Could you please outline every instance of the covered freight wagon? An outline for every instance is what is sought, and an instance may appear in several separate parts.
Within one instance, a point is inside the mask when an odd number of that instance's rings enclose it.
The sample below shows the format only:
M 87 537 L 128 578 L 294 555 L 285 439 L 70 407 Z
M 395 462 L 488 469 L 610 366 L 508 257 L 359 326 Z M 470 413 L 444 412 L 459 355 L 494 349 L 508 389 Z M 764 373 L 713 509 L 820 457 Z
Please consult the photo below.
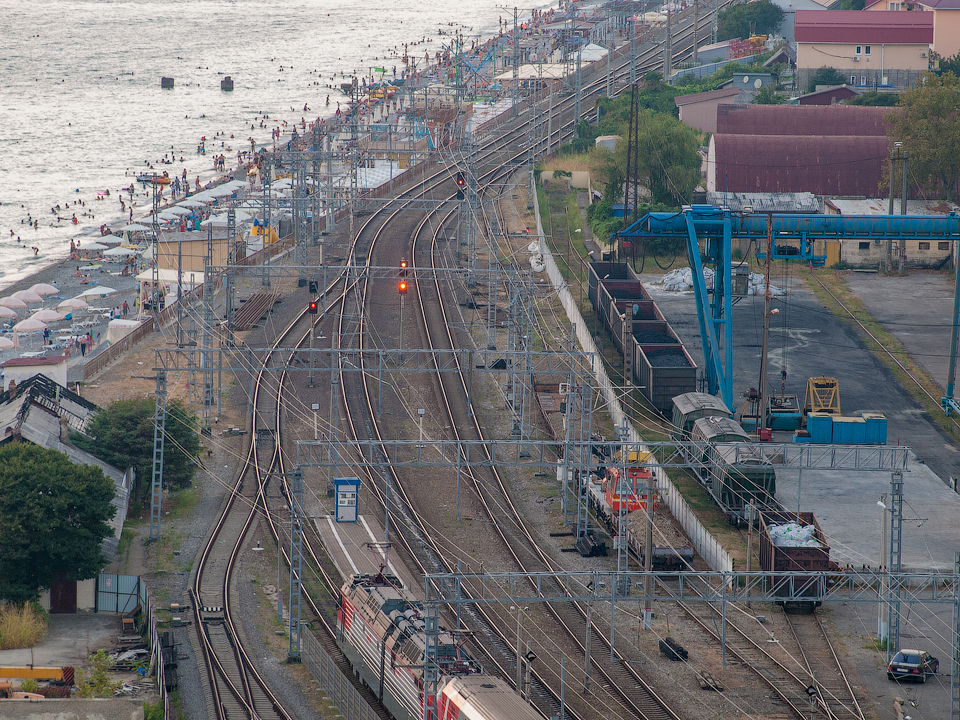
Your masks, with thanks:
M 732 412 L 719 397 L 701 392 L 689 392 L 675 396 L 672 400 L 672 411 L 673 439 L 681 440 L 689 438 L 697 419 L 709 417 L 717 417 L 732 418 Z
M 830 572 L 833 568 L 830 561 L 830 549 L 827 539 L 813 513 L 809 512 L 799 513 L 760 511 L 760 555 L 761 567 L 764 572 L 788 572 L 796 574 L 785 576 L 775 576 L 771 578 L 771 588 L 776 595 L 796 598 L 796 602 L 808 602 L 812 609 L 820 605 L 819 601 L 804 600 L 805 597 L 821 595 L 825 592 Z

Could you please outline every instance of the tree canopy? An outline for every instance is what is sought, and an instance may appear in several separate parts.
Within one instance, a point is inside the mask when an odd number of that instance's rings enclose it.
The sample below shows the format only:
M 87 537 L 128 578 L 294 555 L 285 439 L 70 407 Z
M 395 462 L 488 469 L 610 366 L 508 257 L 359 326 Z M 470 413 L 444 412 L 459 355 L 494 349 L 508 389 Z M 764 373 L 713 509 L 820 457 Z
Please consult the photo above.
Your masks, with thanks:
M 113 532 L 108 523 L 117 509 L 110 504 L 115 494 L 114 486 L 99 467 L 72 464 L 63 453 L 26 443 L 9 443 L 0 448 L 0 598 L 16 603 L 38 599 L 41 590 L 51 587 L 62 573 L 69 580 L 89 579 L 100 572 L 105 562 L 100 543 Z
M 901 94 L 897 109 L 887 114 L 888 138 L 893 142 L 901 142 L 908 157 L 908 172 L 928 193 L 935 193 L 949 201 L 956 199 L 960 174 L 960 78 L 949 72 L 939 77 L 928 72 L 916 85 Z
M 137 498 L 152 476 L 153 457 L 155 400 L 148 398 L 119 400 L 100 410 L 89 423 L 86 434 L 72 433 L 71 438 L 75 444 L 107 463 L 121 469 L 133 466 L 136 470 L 138 488 L 134 494 Z M 181 402 L 172 401 L 167 403 L 166 434 L 163 470 L 164 484 L 170 488 L 181 488 L 190 486 L 196 468 L 195 458 L 200 449 L 193 419 Z
M 758 1 L 736 5 L 719 13 L 717 39 L 722 40 L 737 38 L 745 39 L 751 35 L 751 27 L 757 35 L 769 35 L 776 32 L 780 27 L 784 18 L 784 14 L 782 9 L 768 0 L 756 0 Z
M 815 92 L 818 85 L 823 86 L 831 86 L 841 85 L 846 82 L 846 78 L 835 68 L 824 66 L 815 71 L 810 77 L 809 81 L 808 92 Z

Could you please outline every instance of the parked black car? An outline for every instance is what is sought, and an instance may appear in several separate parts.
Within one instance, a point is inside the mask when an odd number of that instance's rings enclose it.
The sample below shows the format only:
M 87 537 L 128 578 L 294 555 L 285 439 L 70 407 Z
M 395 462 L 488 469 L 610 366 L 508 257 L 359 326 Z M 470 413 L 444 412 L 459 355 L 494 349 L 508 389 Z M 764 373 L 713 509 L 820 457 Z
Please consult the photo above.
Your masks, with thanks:
M 889 680 L 916 679 L 921 683 L 925 683 L 928 675 L 935 675 L 939 668 L 939 660 L 924 651 L 912 649 L 900 649 L 887 666 L 887 676 Z

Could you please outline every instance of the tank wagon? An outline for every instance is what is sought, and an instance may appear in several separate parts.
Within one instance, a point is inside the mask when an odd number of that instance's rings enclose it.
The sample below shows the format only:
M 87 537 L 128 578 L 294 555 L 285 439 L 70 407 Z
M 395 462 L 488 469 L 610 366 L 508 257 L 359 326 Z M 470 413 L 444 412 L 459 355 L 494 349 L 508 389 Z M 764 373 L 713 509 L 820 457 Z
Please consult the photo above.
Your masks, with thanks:
M 426 640 L 421 603 L 392 576 L 381 574 L 376 576 L 356 575 L 342 586 L 337 621 L 337 643 L 360 679 L 369 687 L 396 720 L 419 720 L 422 716 L 424 697 L 423 665 Z M 437 661 L 440 667 L 437 694 L 437 717 L 461 720 L 540 720 L 541 715 L 518 695 L 511 686 L 498 677 L 485 674 L 479 664 L 454 635 L 441 627 L 439 631 Z

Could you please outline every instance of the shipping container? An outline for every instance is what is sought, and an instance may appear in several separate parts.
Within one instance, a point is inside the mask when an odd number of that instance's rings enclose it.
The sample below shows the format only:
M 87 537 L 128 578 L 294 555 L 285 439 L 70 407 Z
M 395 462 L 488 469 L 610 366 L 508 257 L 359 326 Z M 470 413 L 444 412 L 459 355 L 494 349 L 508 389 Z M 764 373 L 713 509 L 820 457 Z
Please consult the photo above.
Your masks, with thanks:
M 829 544 L 813 512 L 770 512 L 760 511 L 760 553 L 761 567 L 764 572 L 795 572 L 794 576 L 775 577 L 771 579 L 771 588 L 777 595 L 794 597 L 801 603 L 805 596 L 822 594 L 826 590 L 828 573 L 831 569 Z M 813 527 L 812 536 L 817 546 L 793 546 L 777 544 L 771 536 L 771 528 L 793 524 L 801 528 Z M 819 606 L 820 601 L 810 602 L 813 607 Z M 825 573 L 820 576 L 811 573 Z
M 807 414 L 807 429 L 810 435 L 810 442 L 818 444 L 828 444 L 832 443 L 833 433 L 832 425 L 833 421 L 833 416 L 826 413 L 816 413 L 812 412 Z
M 883 414 L 877 413 L 863 413 L 862 415 L 866 424 L 866 435 L 865 442 L 868 444 L 886 444 L 887 436 L 887 420 Z
M 866 421 L 861 417 L 834 417 L 832 425 L 832 441 L 835 444 L 852 445 L 861 445 L 866 443 Z

